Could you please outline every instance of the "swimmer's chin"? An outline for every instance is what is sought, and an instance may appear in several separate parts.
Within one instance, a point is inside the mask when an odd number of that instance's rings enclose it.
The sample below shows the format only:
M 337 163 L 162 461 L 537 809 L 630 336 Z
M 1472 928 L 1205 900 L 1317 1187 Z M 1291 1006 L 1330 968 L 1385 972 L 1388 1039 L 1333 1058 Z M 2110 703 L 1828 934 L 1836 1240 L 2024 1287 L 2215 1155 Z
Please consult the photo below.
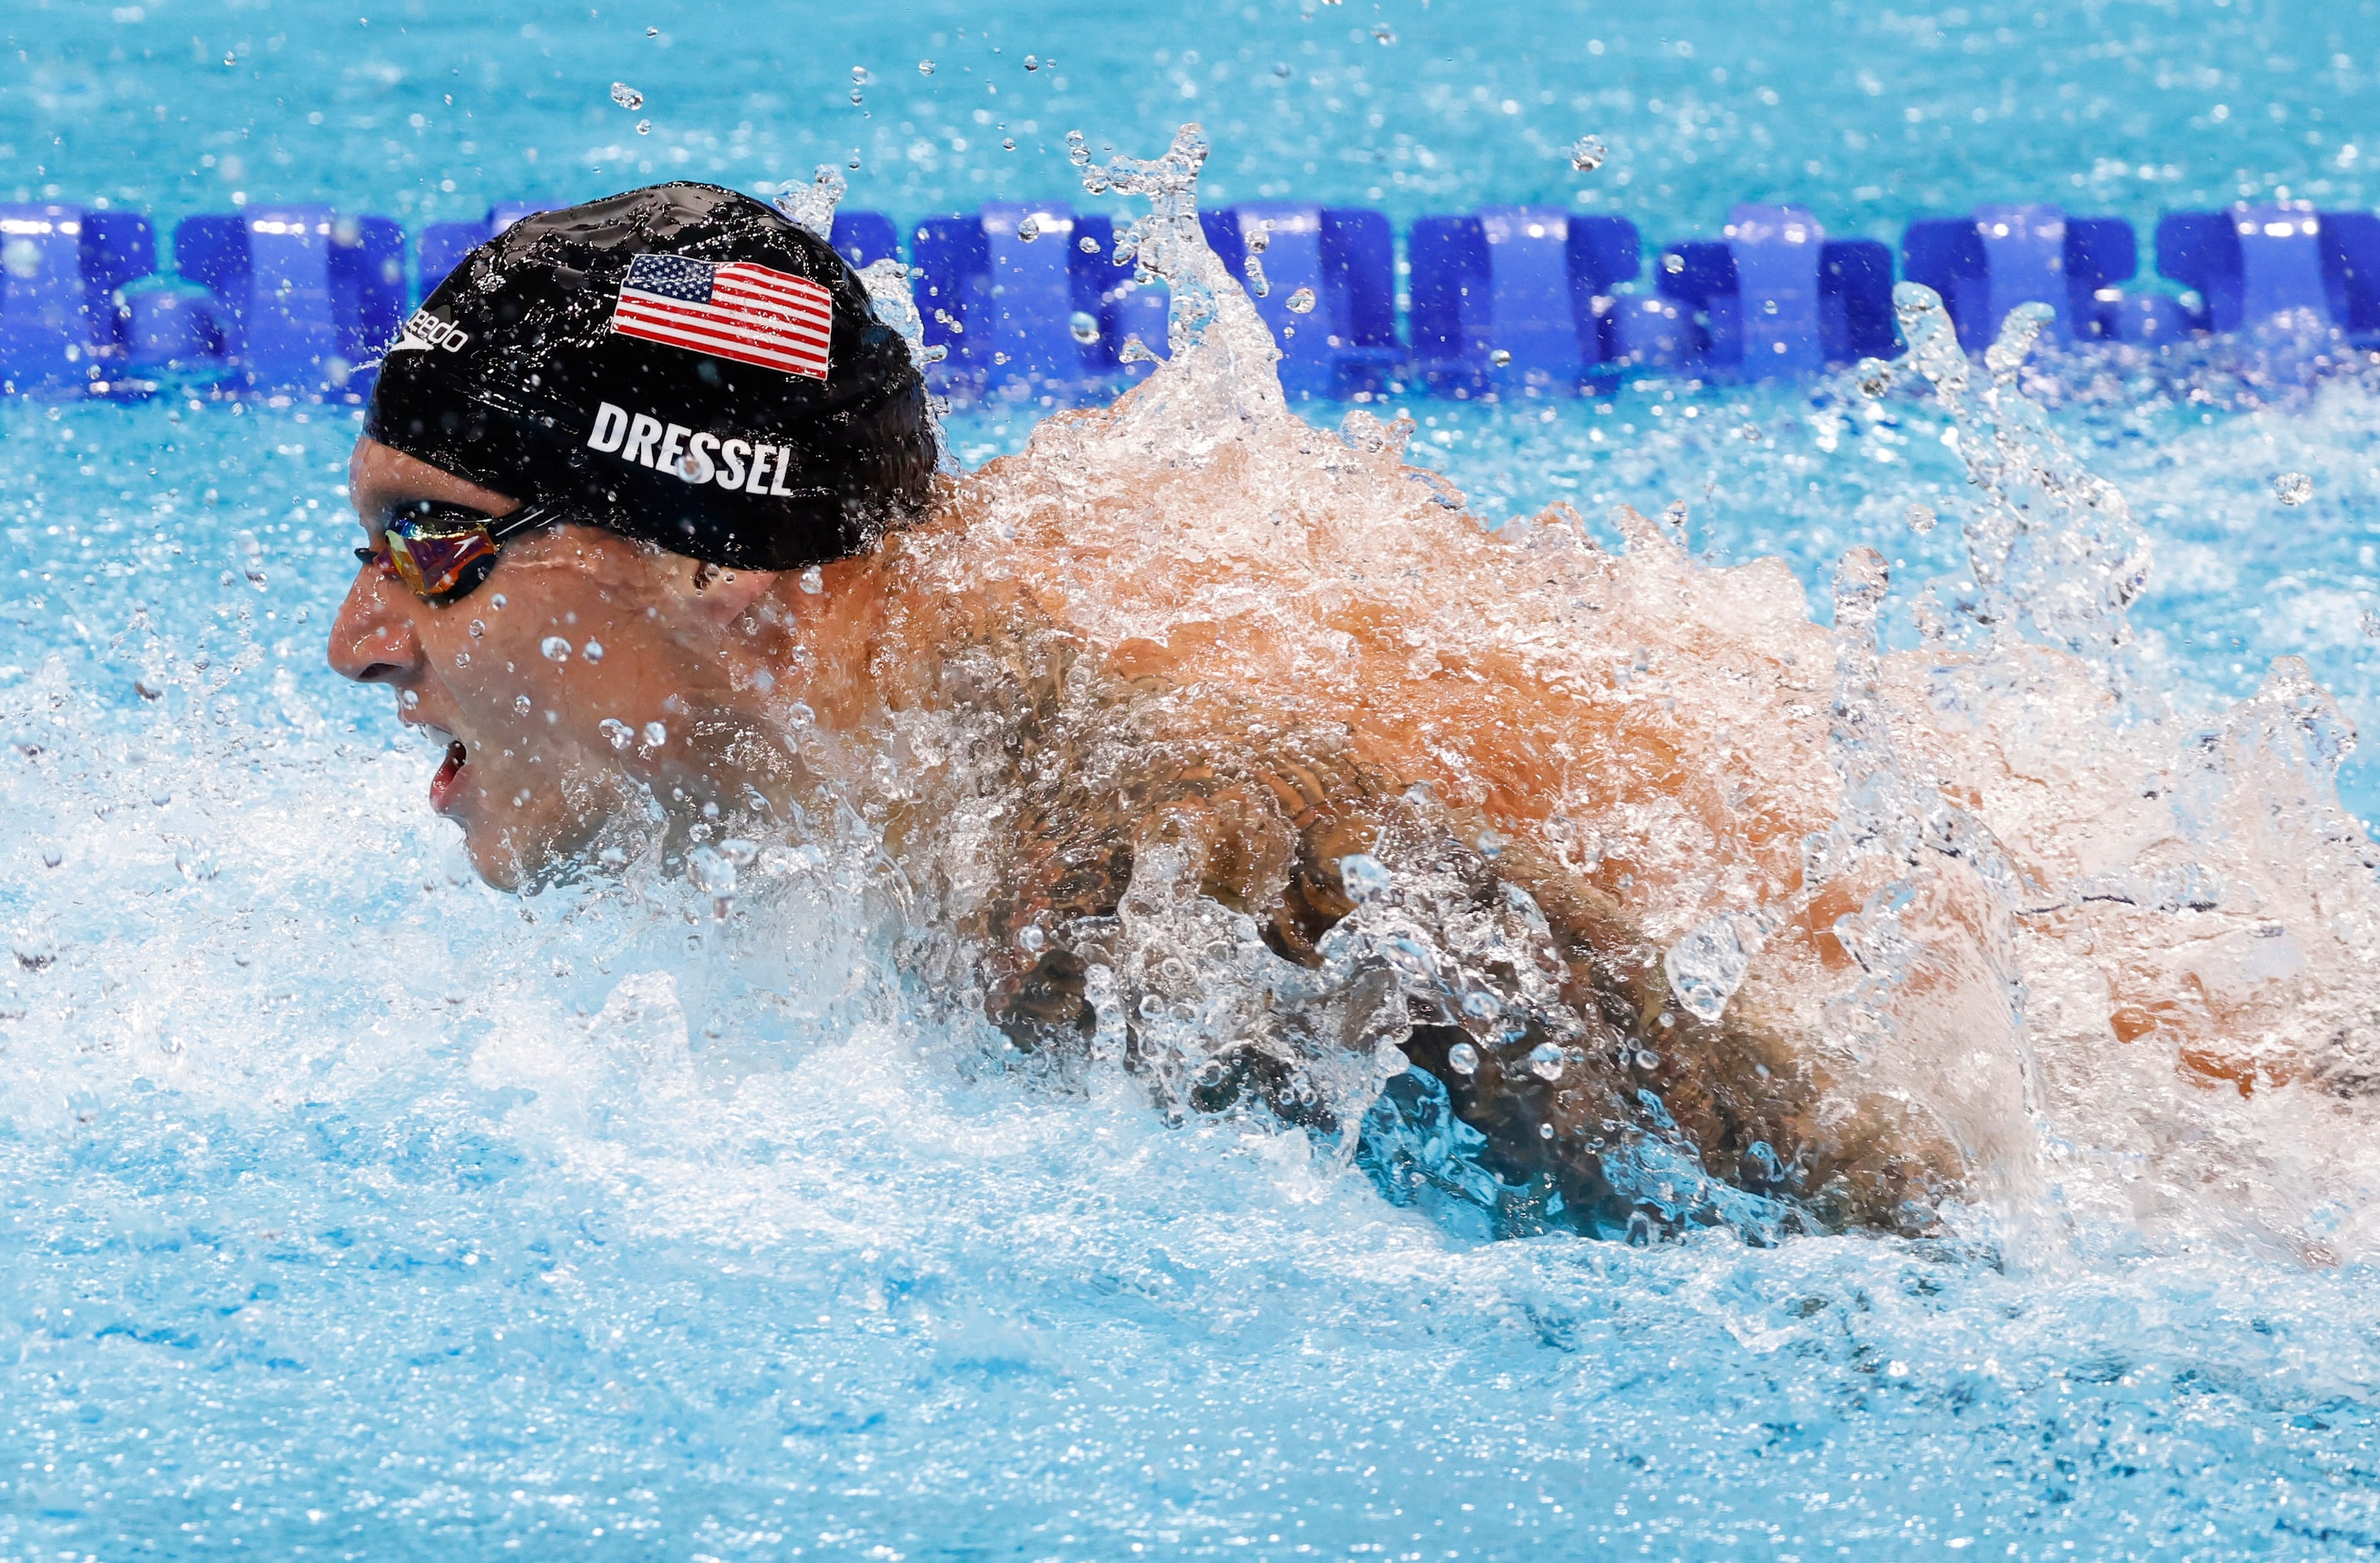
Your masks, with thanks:
M 565 841 L 525 839 L 526 832 L 506 829 L 488 830 L 463 823 L 465 854 L 480 879 L 491 888 L 508 894 L 529 896 L 571 884 L 617 879 L 624 866 L 639 856 L 636 846 L 624 842 L 618 830 L 599 830 Z

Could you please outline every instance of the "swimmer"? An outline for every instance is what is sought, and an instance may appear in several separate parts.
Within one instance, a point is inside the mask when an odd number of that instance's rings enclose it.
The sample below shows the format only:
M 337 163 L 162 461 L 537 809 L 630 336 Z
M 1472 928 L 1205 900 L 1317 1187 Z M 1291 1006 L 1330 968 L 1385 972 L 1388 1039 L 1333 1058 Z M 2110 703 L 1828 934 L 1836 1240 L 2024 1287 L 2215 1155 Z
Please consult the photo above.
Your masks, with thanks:
M 1320 969 L 1367 871 L 1427 888 L 1431 916 L 1506 940 L 1483 966 L 1529 1002 L 1416 998 L 1377 972 L 1323 1005 L 1351 1056 L 1390 1037 L 1486 1142 L 1485 1164 L 1592 1230 L 1693 1218 L 1610 1176 L 1607 1155 L 1656 1138 L 1810 1226 L 1928 1231 L 1958 1157 L 1889 1108 L 1846 1113 L 1784 1007 L 1746 1003 L 1708 1021 L 1676 1003 L 1630 893 L 1661 866 L 1584 863 L 1565 842 L 1555 790 L 1574 769 L 1622 805 L 1727 823 L 1770 876 L 1798 874 L 1801 835 L 1826 819 L 1805 753 L 1769 805 L 1706 795 L 1653 716 L 1621 716 L 1493 665 L 1443 679 L 1378 622 L 1341 632 L 1349 673 L 1318 673 L 1261 620 L 1172 624 L 1160 638 L 1085 607 L 1109 592 L 1156 594 L 1212 566 L 1187 554 L 1140 563 L 1031 515 L 988 524 L 991 490 L 939 477 L 924 385 L 907 347 L 831 246 L 757 200 L 719 188 L 673 183 L 523 220 L 480 248 L 424 303 L 384 358 L 349 472 L 366 546 L 328 648 L 340 673 L 396 691 L 399 718 L 446 745 L 430 794 L 491 885 L 525 890 L 650 847 L 673 862 L 708 842 L 779 838 L 847 812 L 878 833 L 932 929 L 915 967 L 1036 1054 L 1080 1054 L 1101 1032 L 1099 989 L 1169 892 L 1248 936 L 1281 971 Z M 1261 1099 L 1292 1118 L 1313 1109 L 1286 1033 L 1319 1024 L 1284 1000 L 1246 1015 L 1247 1044 L 1190 1090 L 1203 1107 Z M 1468 515 L 1433 508 L 1412 523 L 1423 573 L 1498 547 Z M 1124 1015 L 1124 1057 L 1160 1069 L 1141 1007 Z M 1822 933 L 1785 929 L 1775 960 L 1815 964 Z M 1153 478 L 1145 530 L 1171 501 Z

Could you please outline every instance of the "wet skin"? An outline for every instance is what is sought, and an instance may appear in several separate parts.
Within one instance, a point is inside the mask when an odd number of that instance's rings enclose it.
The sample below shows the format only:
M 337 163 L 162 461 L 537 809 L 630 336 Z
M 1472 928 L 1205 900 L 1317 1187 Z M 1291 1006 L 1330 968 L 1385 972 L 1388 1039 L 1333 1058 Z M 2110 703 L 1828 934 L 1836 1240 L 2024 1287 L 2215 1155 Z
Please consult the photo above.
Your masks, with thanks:
M 698 803 L 713 795 L 717 782 L 690 743 L 695 726 L 748 708 L 766 648 L 739 624 L 777 583 L 769 573 L 725 574 L 592 527 L 566 524 L 528 532 L 506 544 L 492 575 L 475 590 L 445 607 L 421 601 L 382 565 L 363 563 L 342 603 L 327 648 L 331 665 L 344 676 L 394 689 L 400 721 L 424 729 L 449 746 L 431 790 L 435 810 L 457 823 L 477 872 L 506 890 L 540 878 L 589 844 L 638 783 Z M 376 547 L 392 507 L 417 498 L 455 503 L 501 517 L 518 502 L 366 439 L 351 459 L 350 491 L 367 546 Z M 636 735 L 624 749 L 613 743 L 603 723 L 619 722 Z M 559 661 L 543 649 L 551 636 L 569 645 Z M 667 733 L 656 744 L 645 738 L 652 723 Z
M 1202 891 L 1257 920 L 1276 954 L 1311 966 L 1318 938 L 1351 909 L 1338 881 L 1338 860 L 1380 841 L 1411 779 L 1363 756 L 1250 752 L 1218 765 L 1162 761 L 1126 785 L 1077 793 L 1072 760 L 1053 770 L 1033 759 L 1037 750 L 1075 756 L 1133 726 L 1135 709 L 1179 692 L 1170 657 L 1145 642 L 1123 642 L 1102 659 L 1088 707 L 1069 707 L 1062 668 L 1034 665 L 1048 621 L 1026 594 L 950 590 L 904 567 L 897 541 L 823 567 L 815 577 L 724 571 L 590 527 L 563 524 L 515 538 L 480 588 L 445 607 L 424 602 L 376 562 L 359 567 L 330 636 L 329 660 L 345 676 L 394 688 L 399 718 L 447 745 L 431 789 L 433 808 L 458 825 L 474 868 L 499 889 L 524 889 L 572 869 L 610 830 L 659 804 L 675 830 L 689 828 L 707 806 L 785 818 L 823 788 L 858 798 L 869 791 L 868 745 L 853 745 L 850 774 L 836 774 L 832 742 L 787 759 L 784 709 L 795 697 L 810 707 L 820 736 L 885 731 L 890 712 L 972 708 L 999 725 L 1017 770 L 1061 780 L 1024 785 L 994 891 L 961 920 L 961 934 L 979 951 L 989 1016 L 1027 1047 L 1072 1046 L 1090 1032 L 1082 980 L 1089 950 L 1019 959 L 1018 929 L 1054 912 L 1097 920 L 1114 914 L 1138 853 L 1160 840 L 1190 848 Z M 1900 1208 L 1926 1169 L 1885 1144 L 1815 1145 L 1789 1089 L 1768 1084 L 1776 1047 L 1730 1027 L 1661 1033 L 1658 1068 L 1628 1065 L 1663 1006 L 1653 959 L 1620 909 L 1580 889 L 1560 866 L 1512 850 L 1495 872 L 1471 865 L 1484 899 L 1498 878 L 1526 885 L 1554 922 L 1569 1001 L 1630 1044 L 1560 1091 L 1489 1060 L 1473 1075 L 1448 1067 L 1455 1028 L 1425 1024 L 1413 1037 L 1413 1061 L 1447 1084 L 1457 1112 L 1485 1133 L 1509 1177 L 1550 1177 L 1581 1215 L 1612 1204 L 1597 1155 L 1597 1129 L 1649 1087 L 1668 1102 L 1715 1172 L 1760 1187 L 1744 1150 L 1766 1144 L 1834 1193 L 1826 1224 L 1909 1225 Z M 366 439 L 351 461 L 350 491 L 369 546 L 396 505 L 421 498 L 503 515 L 517 507 L 505 496 Z M 932 839 L 948 801 L 919 797 L 875 813 L 896 856 Z

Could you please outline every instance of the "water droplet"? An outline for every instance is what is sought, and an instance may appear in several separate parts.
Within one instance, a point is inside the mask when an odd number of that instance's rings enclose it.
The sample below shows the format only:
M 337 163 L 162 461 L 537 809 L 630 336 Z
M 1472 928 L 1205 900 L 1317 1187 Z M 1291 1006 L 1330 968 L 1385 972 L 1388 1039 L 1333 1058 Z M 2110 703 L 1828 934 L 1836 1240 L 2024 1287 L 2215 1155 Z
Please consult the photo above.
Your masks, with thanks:
M 646 30 L 646 37 L 652 38 L 658 37 L 659 33 L 659 29 L 652 27 L 649 27 Z
M 1555 1131 L 1551 1122 L 1541 1122 L 1538 1131 L 1540 1138 L 1550 1141 L 1555 1135 Z
M 1002 150 L 1010 151 L 1014 151 L 1016 148 L 1016 141 L 1012 138 L 1004 138 L 1002 141 Z
M 811 565 L 804 570 L 797 578 L 798 588 L 807 595 L 819 595 L 822 590 L 822 569 L 817 565 Z
M 1004 350 L 993 352 L 993 361 L 996 366 L 1003 366 L 1009 362 L 1009 355 Z
M 583 648 L 581 653 L 585 660 L 590 663 L 599 662 L 602 660 L 605 651 L 601 642 L 590 640 Z
M 688 877 L 698 887 L 713 895 L 732 894 L 736 888 L 737 877 L 735 866 L 716 849 L 706 843 L 694 846 L 687 854 Z
M 917 71 L 924 76 L 931 76 L 935 71 L 935 63 L 930 59 L 921 59 L 917 65 Z
M 1272 74 L 1277 78 L 1287 79 L 1292 73 L 1292 67 L 1285 62 L 1277 62 L 1272 68 Z
M 1906 518 L 1910 528 L 1921 536 L 1930 534 L 1937 525 L 1937 517 L 1933 509 L 1923 503 L 1912 503 L 1908 507 Z
M 483 621 L 475 619 L 468 624 L 468 633 L 472 637 L 477 638 L 483 636 L 485 632 L 485 625 Z
M 635 127 L 638 134 L 642 135 L 650 135 L 652 127 L 650 119 L 639 120 Z
M 647 746 L 658 747 L 667 741 L 668 734 L 666 727 L 661 722 L 657 721 L 646 723 L 642 733 L 643 741 Z
M 851 90 L 850 100 L 856 106 L 864 103 L 864 93 L 860 88 L 856 87 Z
M 1378 1045 L 1375 1055 L 1376 1069 L 1383 1078 L 1393 1078 L 1406 1072 L 1411 1067 L 1409 1057 L 1396 1042 L 1384 1040 Z
M 458 668 L 465 668 L 470 665 L 472 660 L 468 650 L 458 650 L 454 658 L 455 665 Z
M 1083 345 L 1090 345 L 1098 340 L 1099 334 L 1098 322 L 1095 317 L 1085 311 L 1075 311 L 1070 318 L 1070 332 L 1075 341 Z
M 1085 254 L 1098 254 L 1099 247 L 1099 242 L 1095 237 L 1087 235 L 1078 240 L 1077 248 Z
M 1458 1041 L 1451 1046 L 1448 1052 L 1448 1065 L 1456 1074 L 1468 1078 L 1475 1074 L 1479 1062 L 1479 1055 L 1475 1047 L 1468 1041 Z
M 1500 368 L 1509 367 L 1512 360 L 1512 354 L 1508 350 L 1500 347 L 1492 350 L 1489 355 L 1489 361 L 1494 367 Z
M 1047 937 L 1038 925 L 1027 925 L 1017 933 L 1017 944 L 1029 953 L 1038 953 L 1047 946 Z
M 1871 399 L 1880 399 L 1890 388 L 1893 379 L 1893 369 L 1888 361 L 1875 357 L 1864 357 L 1854 366 L 1853 374 L 1860 394 Z
M 1649 1072 L 1658 1069 L 1659 1062 L 1658 1055 L 1647 1050 L 1639 1050 L 1634 1054 L 1633 1062 L 1638 1069 Z
M 1304 314 L 1311 312 L 1315 307 L 1316 297 L 1312 287 L 1301 286 L 1290 295 L 1286 301 L 1286 307 L 1292 313 Z
M 1682 274 L 1684 269 L 1684 259 L 1681 253 L 1674 251 L 1668 251 L 1661 256 L 1661 264 L 1665 273 L 1671 275 Z
M 492 606 L 494 610 L 501 611 L 507 606 L 507 599 L 502 592 L 492 596 L 491 600 Z
M 1370 33 L 1380 45 L 1385 46 L 1395 43 L 1397 34 L 1384 22 L 1375 23 Z
M 1017 224 L 1016 236 L 1020 242 L 1031 242 L 1038 238 L 1041 229 L 1038 215 L 1027 213 Z
M 1608 157 L 1609 151 L 1606 143 L 1598 135 L 1590 134 L 1578 139 L 1571 151 L 1571 160 L 1574 172 L 1590 173 L 1599 168 Z
M 866 68 L 862 66 L 854 65 L 850 72 L 851 79 L 856 85 L 865 81 L 867 74 Z
M 523 716 L 528 715 L 532 709 L 531 701 L 526 694 L 516 696 L 514 706 L 516 714 Z
M 400 705 L 407 710 L 419 706 L 420 697 L 418 690 L 408 688 L 400 692 L 399 697 Z
M 1038 71 L 1040 63 L 1037 56 L 1029 55 L 1024 60 L 1025 68 L 1029 72 Z
M 1559 1080 L 1566 1069 L 1567 1060 L 1560 1046 L 1551 1042 L 1544 1042 L 1535 1047 L 1528 1055 L 1527 1061 L 1530 1072 L 1543 1081 L 1551 1082 Z
M 625 751 L 634 740 L 633 729 L 616 718 L 607 718 L 599 722 L 599 731 L 615 750 Z
M 2367 610 L 2362 616 L 2361 623 L 2362 631 L 2369 637 L 2380 639 L 2380 614 Z
M 1343 856 L 1339 863 L 1340 874 L 1349 898 L 1360 905 L 1387 892 L 1394 882 L 1389 869 L 1375 857 L 1361 854 Z
M 2282 504 L 2291 506 L 2302 504 L 2313 496 L 2314 487 L 2310 477 L 2302 473 L 2291 471 L 2278 475 L 2274 480 L 2274 491 Z
M 612 100 L 620 106 L 632 112 L 642 108 L 645 101 L 643 94 L 625 82 L 614 81 L 611 86 L 610 93 Z
M 541 654 L 548 660 L 558 663 L 568 660 L 573 649 L 570 642 L 559 636 L 549 636 L 541 640 L 540 648 Z

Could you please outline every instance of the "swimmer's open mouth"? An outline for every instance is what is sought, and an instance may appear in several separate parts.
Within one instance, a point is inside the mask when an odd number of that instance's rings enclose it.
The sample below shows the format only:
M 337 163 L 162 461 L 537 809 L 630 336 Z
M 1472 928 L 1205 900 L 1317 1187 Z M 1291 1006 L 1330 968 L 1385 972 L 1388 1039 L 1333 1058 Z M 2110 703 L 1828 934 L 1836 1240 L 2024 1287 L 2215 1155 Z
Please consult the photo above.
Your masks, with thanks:
M 467 747 L 460 739 L 449 741 L 443 759 L 431 784 L 431 799 L 434 811 L 446 814 L 461 789 L 461 778 L 467 763 Z

